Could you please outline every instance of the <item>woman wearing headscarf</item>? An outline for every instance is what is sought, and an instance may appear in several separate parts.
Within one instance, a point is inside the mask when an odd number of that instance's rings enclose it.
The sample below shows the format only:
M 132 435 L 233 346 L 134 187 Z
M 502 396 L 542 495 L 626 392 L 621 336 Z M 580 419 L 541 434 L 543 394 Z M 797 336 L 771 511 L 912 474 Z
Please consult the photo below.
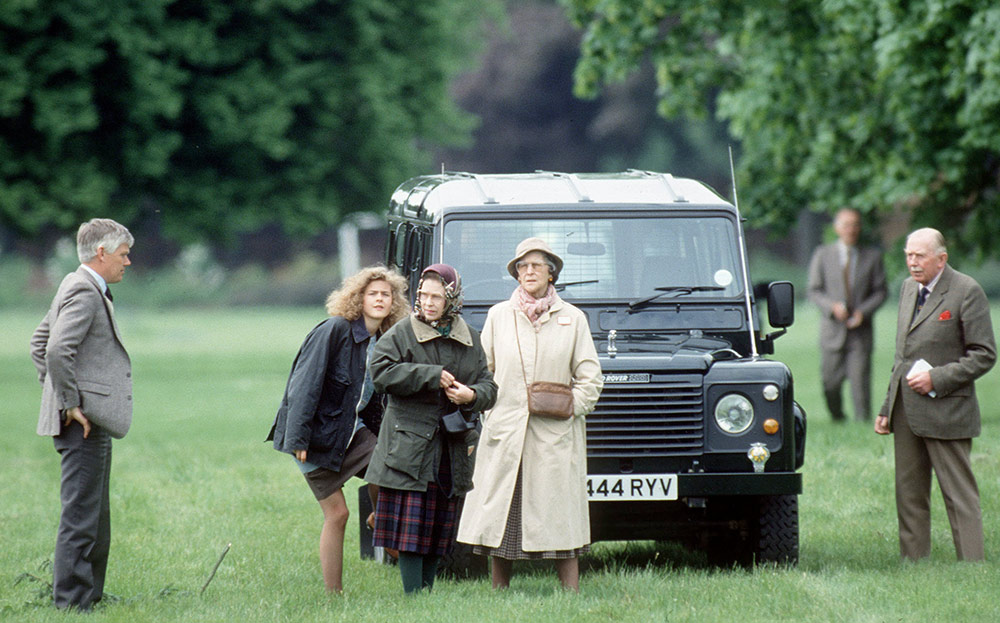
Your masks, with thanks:
M 463 421 L 472 420 L 475 413 L 493 406 L 497 390 L 489 370 L 478 333 L 461 319 L 462 294 L 459 274 L 451 266 L 436 263 L 423 270 L 412 315 L 389 330 L 376 347 L 371 366 L 375 389 L 388 395 L 388 402 L 377 444 L 365 480 L 379 487 L 375 516 L 373 545 L 399 551 L 398 563 L 405 593 L 432 589 L 439 559 L 452 547 L 461 497 L 471 488 L 477 433 L 474 429 L 456 435 L 443 431 L 442 417 L 460 410 Z
M 482 417 L 482 435 L 474 476 L 475 487 L 470 493 L 459 525 L 458 540 L 473 545 L 473 552 L 490 556 L 493 588 L 508 588 L 514 559 L 553 559 L 563 588 L 579 591 L 579 555 L 589 550 L 590 532 L 586 479 L 585 415 L 594 409 L 604 382 L 586 315 L 561 299 L 553 288 L 564 263 L 540 237 L 522 240 L 506 268 L 520 283 L 509 299 L 490 308 L 481 335 L 489 366 L 499 387 L 496 405 Z M 565 420 L 528 414 L 527 386 L 538 380 L 569 385 L 572 393 L 572 416 Z
M 275 449 L 293 455 L 322 510 L 324 518 L 319 547 L 321 566 L 326 587 L 329 592 L 342 592 L 343 547 L 348 511 L 342 488 L 346 481 L 364 470 L 373 452 L 382 414 L 382 396 L 375 394 L 367 364 L 377 339 L 395 323 L 407 315 L 406 282 L 401 275 L 382 266 L 373 266 L 345 279 L 341 287 L 329 295 L 326 306 L 329 317 L 314 328 L 306 337 L 294 361 L 283 399 L 268 437 Z

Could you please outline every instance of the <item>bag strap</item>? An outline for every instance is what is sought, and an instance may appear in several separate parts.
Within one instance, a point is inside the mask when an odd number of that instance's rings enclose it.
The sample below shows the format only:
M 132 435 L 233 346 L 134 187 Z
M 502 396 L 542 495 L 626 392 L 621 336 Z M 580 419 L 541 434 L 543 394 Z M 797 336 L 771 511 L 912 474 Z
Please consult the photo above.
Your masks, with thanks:
M 512 312 L 514 323 L 514 329 L 518 350 L 520 360 L 522 368 L 522 377 L 527 393 L 530 394 L 530 391 L 526 376 L 526 372 L 524 364 L 523 355 L 519 339 L 519 333 L 517 325 L 516 310 L 512 308 Z

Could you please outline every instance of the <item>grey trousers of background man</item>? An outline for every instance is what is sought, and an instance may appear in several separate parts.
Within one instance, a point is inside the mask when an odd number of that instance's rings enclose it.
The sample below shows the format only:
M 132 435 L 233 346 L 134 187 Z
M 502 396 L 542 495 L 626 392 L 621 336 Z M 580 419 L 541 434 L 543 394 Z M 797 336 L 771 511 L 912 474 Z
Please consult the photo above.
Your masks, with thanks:
M 871 419 L 871 359 L 874 341 L 872 327 L 868 325 L 847 331 L 843 345 L 839 348 L 821 347 L 821 370 L 824 393 L 828 408 L 833 419 L 839 421 L 845 419 L 841 391 L 845 380 L 849 381 L 854 415 L 857 421 L 867 421 Z
M 61 498 L 62 510 L 55 550 L 53 580 L 53 593 L 55 605 L 60 608 L 75 607 L 85 610 L 102 597 L 111 539 L 109 491 L 109 482 L 112 453 L 112 439 L 106 431 L 93 425 L 88 438 L 83 439 L 83 427 L 75 422 L 62 428 L 60 435 L 54 437 L 55 449 L 61 454 Z

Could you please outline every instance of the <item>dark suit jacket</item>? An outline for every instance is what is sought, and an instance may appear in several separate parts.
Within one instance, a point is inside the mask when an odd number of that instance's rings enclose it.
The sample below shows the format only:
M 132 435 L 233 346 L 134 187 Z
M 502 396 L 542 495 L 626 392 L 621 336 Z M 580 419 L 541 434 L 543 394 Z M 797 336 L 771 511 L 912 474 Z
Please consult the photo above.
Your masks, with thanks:
M 810 262 L 808 286 L 808 299 L 821 309 L 820 341 L 822 346 L 829 348 L 843 347 L 848 331 L 845 324 L 836 320 L 832 311 L 834 304 L 845 301 L 843 272 L 837 242 L 817 247 Z M 852 280 L 850 308 L 862 312 L 863 322 L 857 330 L 872 332 L 871 317 L 886 299 L 887 289 L 881 251 L 875 248 L 858 247 L 857 260 L 852 272 Z
M 122 343 L 114 317 L 112 304 L 104 295 L 93 276 L 82 266 L 64 278 L 47 313 L 31 338 L 31 353 L 43 390 L 37 433 L 44 436 L 57 436 L 61 430 L 61 415 L 64 410 L 78 406 L 90 420 L 109 418 L 124 422 L 124 431 L 108 430 L 115 438 L 124 436 L 132 417 L 132 385 L 130 359 Z
M 941 439 L 963 439 L 978 436 L 980 432 L 980 412 L 973 382 L 992 368 L 996 359 L 996 349 L 988 301 L 982 289 L 976 281 L 946 265 L 935 288 L 928 297 L 920 313 L 913 318 L 919 284 L 911 278 L 906 279 L 901 287 L 894 363 L 887 396 L 879 415 L 891 418 L 896 402 L 900 400 L 911 429 L 917 436 Z M 905 379 L 914 362 L 922 358 L 933 366 L 930 373 L 936 397 L 923 396 L 910 389 Z

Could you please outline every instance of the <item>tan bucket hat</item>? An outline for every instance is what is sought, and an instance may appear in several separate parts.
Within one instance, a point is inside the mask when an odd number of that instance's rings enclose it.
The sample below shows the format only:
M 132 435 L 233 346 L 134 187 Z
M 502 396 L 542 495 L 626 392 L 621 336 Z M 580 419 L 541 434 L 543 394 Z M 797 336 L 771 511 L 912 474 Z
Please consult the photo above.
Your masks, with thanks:
M 544 253 L 552 260 L 555 265 L 555 270 L 552 276 L 553 284 L 557 279 L 563 267 L 563 260 L 551 250 L 550 246 L 543 240 L 537 237 L 532 237 L 521 241 L 518 245 L 516 249 L 514 258 L 509 261 L 507 265 L 508 272 L 517 280 L 517 274 L 516 263 L 526 255 L 533 251 L 538 251 Z

